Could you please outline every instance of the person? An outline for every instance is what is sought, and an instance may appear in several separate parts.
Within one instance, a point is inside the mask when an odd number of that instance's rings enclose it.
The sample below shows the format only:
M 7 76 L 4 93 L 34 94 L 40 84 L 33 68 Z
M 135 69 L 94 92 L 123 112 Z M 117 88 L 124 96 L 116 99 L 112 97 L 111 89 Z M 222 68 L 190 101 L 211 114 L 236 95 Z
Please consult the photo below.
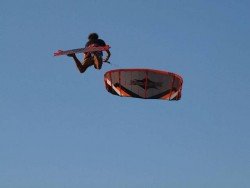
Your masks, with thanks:
M 84 58 L 82 63 L 78 58 L 77 58 L 75 54 L 69 54 L 68 56 L 73 58 L 74 61 L 78 69 L 81 73 L 84 73 L 87 69 L 88 67 L 93 66 L 97 69 L 100 70 L 102 67 L 103 62 L 108 62 L 109 58 L 110 58 L 111 54 L 109 50 L 106 50 L 107 55 L 106 58 L 103 59 L 103 53 L 102 51 L 98 52 L 90 52 L 84 53 Z M 88 41 L 86 42 L 85 47 L 98 46 L 105 46 L 106 44 L 104 40 L 100 39 L 97 33 L 90 33 L 88 37 Z

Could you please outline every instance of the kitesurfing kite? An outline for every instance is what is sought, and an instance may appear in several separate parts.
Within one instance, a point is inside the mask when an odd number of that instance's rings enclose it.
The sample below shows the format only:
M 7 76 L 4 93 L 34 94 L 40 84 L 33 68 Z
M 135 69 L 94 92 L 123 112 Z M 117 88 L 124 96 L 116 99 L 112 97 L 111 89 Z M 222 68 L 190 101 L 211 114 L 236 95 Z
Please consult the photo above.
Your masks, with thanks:
M 146 99 L 154 99 L 175 100 L 180 100 L 181 96 L 182 87 L 183 81 L 182 77 L 176 74 L 169 72 L 157 70 L 149 69 L 118 69 L 114 70 L 111 70 L 105 73 L 104 80 L 107 91 L 115 95 L 123 97 L 132 97 Z

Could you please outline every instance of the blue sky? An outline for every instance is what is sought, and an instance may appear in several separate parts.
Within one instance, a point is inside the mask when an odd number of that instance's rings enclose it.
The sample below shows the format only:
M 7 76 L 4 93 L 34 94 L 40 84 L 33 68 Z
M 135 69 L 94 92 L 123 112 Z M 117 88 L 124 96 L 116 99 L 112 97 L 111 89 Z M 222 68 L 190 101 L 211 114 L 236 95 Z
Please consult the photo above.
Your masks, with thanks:
M 250 186 L 250 134 L 249 121 L 250 103 L 248 99 L 250 95 L 249 77 L 250 25 L 249 1 L 244 0 L 238 1 L 234 0 L 208 1 L 196 0 L 190 1 L 136 0 L 130 1 L 100 0 L 84 1 L 80 0 L 68 1 L 31 0 L 19 1 L 1 1 L 0 12 L 0 83 L 1 87 L 0 98 L 0 187 L 9 188 L 27 188 L 31 187 L 42 188 L 82 187 L 95 188 L 151 188 L 208 187 L 245 188 Z M 173 72 L 181 75 L 184 80 L 182 100 L 173 102 L 158 100 L 145 100 L 117 97 L 106 92 L 103 80 L 104 72 L 117 68 L 151 68 Z M 69 57 L 53 57 L 53 52 L 59 49 L 68 49 L 81 47 L 85 44 L 87 36 L 90 32 L 97 32 L 111 47 L 112 56 L 110 60 L 114 65 L 105 65 L 100 72 L 90 67 L 85 74 L 80 74 Z

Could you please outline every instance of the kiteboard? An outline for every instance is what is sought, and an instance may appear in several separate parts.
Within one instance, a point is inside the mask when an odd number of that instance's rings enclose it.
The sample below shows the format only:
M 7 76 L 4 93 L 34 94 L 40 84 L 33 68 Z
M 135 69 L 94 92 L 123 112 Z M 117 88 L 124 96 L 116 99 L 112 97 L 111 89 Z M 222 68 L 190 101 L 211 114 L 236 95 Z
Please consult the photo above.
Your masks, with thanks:
M 109 50 L 111 47 L 108 45 L 104 45 L 106 46 L 93 46 L 82 48 L 67 50 L 63 51 L 65 50 L 59 50 L 55 52 L 54 51 L 54 56 L 69 55 L 69 54 L 84 53 L 91 52 L 104 51 Z

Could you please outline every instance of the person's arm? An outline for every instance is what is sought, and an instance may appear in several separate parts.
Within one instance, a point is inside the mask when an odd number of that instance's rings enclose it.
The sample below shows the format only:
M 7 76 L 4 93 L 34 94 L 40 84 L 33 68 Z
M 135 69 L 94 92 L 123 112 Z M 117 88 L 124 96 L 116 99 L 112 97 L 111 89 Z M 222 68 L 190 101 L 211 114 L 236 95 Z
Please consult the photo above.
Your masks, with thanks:
M 82 64 L 76 56 L 75 54 L 69 54 L 68 56 L 73 58 L 76 65 L 79 71 L 82 73 L 84 72 L 84 69 Z
M 109 59 L 111 55 L 111 53 L 108 49 L 106 52 L 107 52 L 107 56 L 103 61 L 103 62 L 107 62 Z

